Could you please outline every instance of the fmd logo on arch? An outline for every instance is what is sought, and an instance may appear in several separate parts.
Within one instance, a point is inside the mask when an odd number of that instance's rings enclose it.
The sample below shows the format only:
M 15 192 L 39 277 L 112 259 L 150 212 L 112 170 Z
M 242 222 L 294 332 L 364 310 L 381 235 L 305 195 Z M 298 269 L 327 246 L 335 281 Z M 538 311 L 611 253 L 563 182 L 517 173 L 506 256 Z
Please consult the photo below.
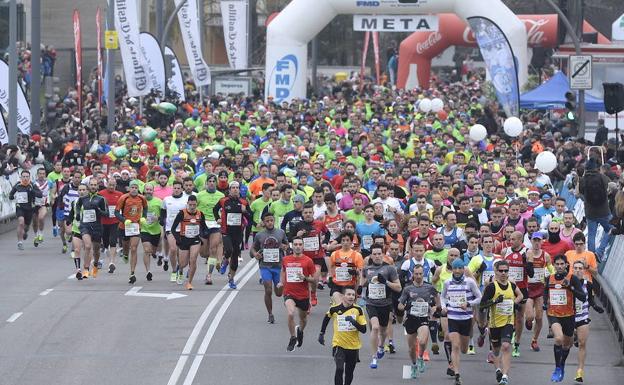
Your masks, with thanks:
M 296 56 L 292 54 L 289 54 L 277 61 L 271 75 L 269 89 L 275 88 L 275 98 L 277 102 L 288 98 L 289 97 L 294 86 L 298 75 L 298 60 Z
M 367 1 L 360 0 L 356 1 L 356 6 L 359 7 L 379 7 L 380 5 L 380 1 Z

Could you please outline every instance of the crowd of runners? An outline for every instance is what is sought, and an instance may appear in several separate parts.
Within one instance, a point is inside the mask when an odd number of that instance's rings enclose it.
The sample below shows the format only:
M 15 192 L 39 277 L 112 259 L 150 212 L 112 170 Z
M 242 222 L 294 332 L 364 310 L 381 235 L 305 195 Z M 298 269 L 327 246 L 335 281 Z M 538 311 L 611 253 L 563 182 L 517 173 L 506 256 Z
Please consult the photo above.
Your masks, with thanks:
M 554 370 L 551 381 L 563 381 L 567 358 L 574 345 L 579 348 L 575 381 L 583 382 L 586 345 L 590 328 L 590 308 L 603 312 L 594 299 L 592 281 L 609 239 L 611 205 L 608 199 L 619 176 L 619 168 L 609 162 L 610 142 L 599 149 L 582 139 L 572 138 L 569 121 L 531 111 L 523 115 L 524 131 L 520 138 L 507 138 L 500 126 L 503 116 L 481 90 L 478 78 L 462 83 L 437 83 L 430 89 L 405 92 L 379 88 L 366 96 L 344 99 L 340 94 L 289 103 L 243 99 L 214 98 L 204 105 L 183 103 L 173 115 L 144 117 L 132 106 L 116 131 L 68 141 L 52 159 L 22 169 L 20 179 L 8 196 L 17 204 L 17 248 L 22 251 L 31 238 L 34 248 L 45 242 L 57 242 L 59 252 L 71 256 L 77 281 L 97 279 L 104 274 L 120 274 L 122 259 L 129 284 L 155 279 L 154 269 L 163 269 L 171 282 L 191 290 L 200 283 L 212 286 L 215 274 L 227 274 L 229 288 L 238 289 L 235 276 L 246 249 L 259 265 L 268 322 L 274 324 L 273 297 L 284 298 L 289 334 L 287 352 L 302 346 L 311 308 L 330 303 L 317 340 L 325 345 L 328 326 L 332 323 L 331 351 L 336 363 L 335 384 L 351 384 L 364 333 L 368 334 L 372 355 L 366 359 L 371 370 L 383 370 L 383 356 L 396 353 L 394 340 L 406 330 L 412 379 L 420 376 L 437 354 L 449 361 L 446 374 L 462 385 L 461 355 L 487 348 L 495 381 L 507 385 L 513 360 L 528 350 L 539 351 L 543 338 L 554 338 Z M 546 175 L 535 168 L 535 157 L 544 150 L 552 150 L 560 161 L 555 171 Z M 419 102 L 424 98 L 442 98 L 445 109 L 436 113 L 419 111 Z M 490 135 L 484 140 L 474 143 L 467 132 L 476 122 L 485 125 Z M 46 140 L 40 135 L 32 135 L 31 148 Z M 596 245 L 598 223 L 604 230 Z M 50 216 L 52 238 L 45 231 Z M 144 266 L 137 269 L 140 254 Z

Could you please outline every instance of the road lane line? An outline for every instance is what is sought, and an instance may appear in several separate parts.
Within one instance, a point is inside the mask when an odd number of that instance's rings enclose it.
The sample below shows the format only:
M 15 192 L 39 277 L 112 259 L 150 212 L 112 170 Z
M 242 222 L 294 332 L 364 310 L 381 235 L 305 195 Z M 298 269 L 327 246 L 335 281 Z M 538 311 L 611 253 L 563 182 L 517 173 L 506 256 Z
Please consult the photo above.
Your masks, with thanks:
M 68 280 L 75 279 L 76 275 L 76 273 L 73 274 L 67 277 Z
M 201 315 L 193 329 L 188 339 L 169 380 L 167 385 L 174 385 L 178 382 L 188 358 L 188 356 L 191 352 L 208 318 L 221 299 L 229 288 L 227 283 L 215 296 L 207 306 L 203 313 Z M 239 277 L 243 277 L 255 264 L 254 261 L 245 264 L 239 273 Z
M 19 313 L 15 313 L 9 317 L 6 321 L 6 322 L 11 323 L 15 322 L 23 313 L 24 312 L 17 312 Z
M 45 296 L 47 295 L 55 289 L 47 289 L 43 291 L 40 294 L 40 296 Z
M 183 384 L 184 385 L 192 385 L 202 360 L 215 333 L 224 315 L 236 296 L 258 269 L 257 265 L 255 265 L 240 282 L 238 285 L 238 290 L 231 292 L 215 316 L 199 348 Z

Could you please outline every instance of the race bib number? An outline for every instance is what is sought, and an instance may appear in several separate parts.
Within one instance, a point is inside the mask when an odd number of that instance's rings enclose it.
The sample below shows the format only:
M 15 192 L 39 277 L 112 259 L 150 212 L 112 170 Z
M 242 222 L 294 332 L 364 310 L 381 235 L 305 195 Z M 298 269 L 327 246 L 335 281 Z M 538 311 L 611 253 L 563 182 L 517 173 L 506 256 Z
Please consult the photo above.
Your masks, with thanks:
M 339 282 L 349 282 L 353 279 L 349 272 L 349 267 L 338 267 L 335 269 L 336 281 Z
M 272 249 L 264 249 L 263 252 L 263 261 L 266 263 L 277 263 L 279 262 L 279 258 L 280 250 L 275 248 L 270 248 Z
M 320 246 L 318 236 L 314 236 L 316 237 L 308 237 L 303 239 L 304 245 L 304 251 L 318 251 Z
M 108 206 L 108 214 L 109 218 L 114 218 L 115 216 L 115 212 L 116 206 Z M 148 213 L 148 217 L 149 219 L 149 215 Z
M 129 237 L 134 236 L 138 236 L 139 234 L 139 224 L 137 223 L 132 223 L 130 224 L 125 226 L 125 236 Z
M 34 202 L 35 206 L 44 206 L 45 202 L 45 198 L 41 197 L 42 198 L 36 197 L 35 198 Z
M 28 193 L 26 192 L 17 192 L 15 195 L 16 202 L 19 204 L 24 204 L 28 203 Z
M 83 211 L 83 223 L 92 223 L 96 221 L 96 213 L 94 209 L 88 209 Z
M 549 300 L 551 305 L 566 305 L 567 303 L 567 290 L 565 289 L 550 289 L 549 292 Z
M 303 278 L 302 280 L 298 275 L 303 274 L 303 268 L 301 267 L 286 267 L 286 281 L 289 283 L 294 283 L 303 282 Z
M 206 224 L 207 228 L 211 229 L 215 228 L 219 228 L 220 227 L 217 221 L 211 220 L 206 220 Z
M 362 237 L 362 245 L 364 249 L 369 250 L 373 243 L 373 237 L 370 235 L 366 235 Z
M 156 223 L 158 218 L 157 215 L 148 212 L 147 215 L 146 219 L 148 224 L 151 224 L 149 225 Z
M 185 228 L 185 232 L 184 236 L 187 238 L 194 238 L 198 236 L 199 236 L 200 226 L 196 224 L 192 224 L 194 225 L 187 225 Z
M 535 268 L 534 271 L 534 276 L 528 278 L 528 282 L 531 283 L 543 283 L 545 278 L 545 268 Z
M 418 301 L 420 302 L 413 302 L 411 307 L 410 310 L 410 315 L 414 316 L 415 317 L 428 317 L 429 313 L 429 305 L 428 303 L 423 301 Z
M 368 298 L 371 299 L 385 299 L 386 297 L 386 286 L 385 284 L 375 283 L 370 283 L 368 286 Z
M 447 293 L 449 301 L 449 305 L 452 307 L 461 307 L 462 305 L 467 304 L 467 299 L 465 290 L 460 292 L 449 292 Z
M 585 304 L 577 299 L 575 299 L 575 313 L 578 315 L 582 314 L 583 310 L 583 304 Z
M 497 315 L 507 316 L 511 316 L 513 314 L 514 308 L 514 304 L 513 300 L 509 299 L 506 299 L 502 301 L 504 302 L 498 303 L 496 305 L 496 311 Z
M 490 271 L 486 270 L 484 271 L 483 272 L 481 278 L 482 285 L 487 285 L 491 282 L 494 275 L 494 271 Z
M 242 214 L 240 213 L 228 213 L 227 215 L 226 222 L 228 226 L 241 226 L 242 220 Z
M 345 319 L 348 316 L 343 314 L 344 315 L 338 315 L 337 318 L 338 331 L 341 332 L 348 332 L 357 330 L 355 326 L 350 322 Z
M 519 282 L 523 281 L 524 275 L 524 269 L 523 267 L 519 267 L 515 266 L 517 267 L 510 267 L 509 270 L 509 278 L 515 282 Z

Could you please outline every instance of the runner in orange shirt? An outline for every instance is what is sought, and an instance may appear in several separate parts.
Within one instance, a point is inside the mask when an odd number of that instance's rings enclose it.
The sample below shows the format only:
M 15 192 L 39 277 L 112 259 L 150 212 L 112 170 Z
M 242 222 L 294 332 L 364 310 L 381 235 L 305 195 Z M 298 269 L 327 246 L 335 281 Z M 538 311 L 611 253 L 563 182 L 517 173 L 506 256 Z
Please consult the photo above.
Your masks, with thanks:
M 567 251 L 565 254 L 570 265 L 573 266 L 576 261 L 583 261 L 585 265 L 585 276 L 584 278 L 590 282 L 593 282 L 593 275 L 597 274 L 598 265 L 596 255 L 592 252 L 586 249 L 586 239 L 583 233 L 578 233 L 573 236 L 573 241 L 575 249 Z
M 330 276 L 329 281 L 330 295 L 334 303 L 338 304 L 342 303 L 343 293 L 343 288 L 349 286 L 354 287 L 357 291 L 358 279 L 364 266 L 362 255 L 353 249 L 353 233 L 344 230 L 337 238 L 342 247 L 331 254 L 329 270 Z
M 145 217 L 147 214 L 147 202 L 145 198 L 138 193 L 139 185 L 137 181 L 132 181 L 129 186 L 129 192 L 120 197 L 115 210 L 115 215 L 119 220 L 119 236 L 122 240 L 122 244 L 124 260 L 127 262 L 128 251 L 130 251 L 131 272 L 129 282 L 130 284 L 134 284 L 136 280 L 134 273 L 137 262 L 137 251 L 140 240 L 140 225 L 142 221 L 146 221 Z

